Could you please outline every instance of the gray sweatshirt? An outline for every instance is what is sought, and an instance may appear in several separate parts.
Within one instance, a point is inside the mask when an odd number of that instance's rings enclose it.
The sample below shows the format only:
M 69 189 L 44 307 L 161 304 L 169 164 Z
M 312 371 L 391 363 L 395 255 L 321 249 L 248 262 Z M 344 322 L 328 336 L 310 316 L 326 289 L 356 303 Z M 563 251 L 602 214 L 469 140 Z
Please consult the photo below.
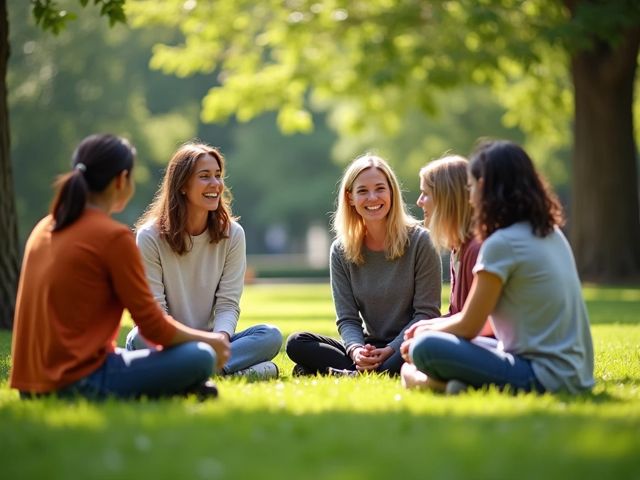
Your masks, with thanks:
M 331 246 L 330 263 L 332 294 L 335 306 L 337 327 L 347 350 L 366 343 L 384 343 L 398 351 L 403 340 L 404 331 L 416 321 L 440 316 L 442 267 L 441 260 L 434 247 L 426 230 L 419 226 L 410 228 L 409 242 L 403 255 L 392 261 L 385 259 L 385 252 L 375 252 L 363 247 L 364 264 L 359 266 L 346 260 L 340 243 L 336 240 Z
M 182 323 L 196 329 L 228 333 L 231 337 L 235 333 L 240 311 L 239 304 L 243 288 L 244 276 L 246 268 L 245 239 L 243 228 L 237 222 L 231 222 L 229 237 L 216 243 L 211 243 L 208 231 L 193 237 L 193 249 L 184 255 L 177 255 L 161 237 L 155 225 L 147 224 L 137 231 L 136 242 L 142 254 L 148 282 L 155 299 L 166 312 Z

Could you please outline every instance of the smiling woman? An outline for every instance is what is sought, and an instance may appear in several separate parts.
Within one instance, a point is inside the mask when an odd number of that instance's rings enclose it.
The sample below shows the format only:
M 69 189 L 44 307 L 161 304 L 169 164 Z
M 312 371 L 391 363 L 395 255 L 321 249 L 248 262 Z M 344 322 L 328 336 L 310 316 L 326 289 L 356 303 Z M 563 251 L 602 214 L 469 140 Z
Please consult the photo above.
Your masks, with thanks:
M 336 323 L 342 341 L 309 332 L 294 333 L 287 341 L 287 354 L 297 364 L 293 373 L 302 374 L 327 373 L 333 369 L 346 370 L 342 373 L 377 371 L 398 374 L 402 363 L 400 348 L 404 333 L 414 322 L 440 316 L 441 262 L 427 232 L 407 213 L 396 176 L 385 160 L 374 155 L 365 155 L 353 161 L 347 168 L 342 178 L 334 220 L 334 229 L 338 237 L 331 247 L 330 257 L 331 284 L 336 313 Z
M 270 361 L 279 352 L 283 337 L 277 328 L 267 325 L 256 325 L 236 334 L 246 263 L 244 230 L 231 215 L 230 196 L 224 185 L 224 157 L 217 149 L 202 143 L 187 143 L 177 150 L 170 161 L 161 185 L 152 204 L 137 224 L 137 240 L 145 265 L 147 278 L 156 300 L 164 310 L 180 322 L 197 329 L 223 333 L 231 342 L 231 357 L 222 370 L 222 374 L 244 374 L 267 378 L 278 375 L 277 367 Z M 147 343 L 134 328 L 127 337 L 127 348 L 131 350 L 147 347 Z

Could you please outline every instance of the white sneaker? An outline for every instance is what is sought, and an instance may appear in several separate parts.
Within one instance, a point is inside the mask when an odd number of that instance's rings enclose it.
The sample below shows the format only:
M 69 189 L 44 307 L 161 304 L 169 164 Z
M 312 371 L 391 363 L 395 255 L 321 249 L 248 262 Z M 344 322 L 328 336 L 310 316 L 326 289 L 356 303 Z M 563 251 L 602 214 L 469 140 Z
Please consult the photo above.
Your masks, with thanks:
M 279 376 L 279 370 L 275 363 L 269 361 L 265 361 L 233 373 L 230 375 L 244 377 L 255 380 L 266 380 L 276 378 Z

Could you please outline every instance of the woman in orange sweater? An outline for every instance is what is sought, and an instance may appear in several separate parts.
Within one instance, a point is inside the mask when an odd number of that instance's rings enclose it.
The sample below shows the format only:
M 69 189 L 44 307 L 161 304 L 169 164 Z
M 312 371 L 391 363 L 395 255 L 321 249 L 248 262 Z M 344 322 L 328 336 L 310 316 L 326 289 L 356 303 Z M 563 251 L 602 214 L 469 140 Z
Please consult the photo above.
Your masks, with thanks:
M 162 312 L 149 291 L 142 262 L 132 234 L 128 227 L 112 219 L 111 214 L 121 212 L 134 192 L 132 174 L 135 150 L 126 140 L 110 135 L 92 135 L 81 142 L 73 156 L 73 170 L 59 178 L 50 214 L 37 224 L 26 243 L 15 312 L 10 384 L 26 398 L 54 393 L 61 396 L 79 395 L 94 399 L 109 397 L 134 398 L 141 396 L 156 397 L 193 392 L 201 396 L 216 396 L 217 390 L 209 378 L 215 368 L 219 368 L 227 361 L 229 354 L 228 339 L 219 333 L 203 332 L 186 327 Z M 145 337 L 163 348 L 126 352 L 114 346 L 125 307 Z

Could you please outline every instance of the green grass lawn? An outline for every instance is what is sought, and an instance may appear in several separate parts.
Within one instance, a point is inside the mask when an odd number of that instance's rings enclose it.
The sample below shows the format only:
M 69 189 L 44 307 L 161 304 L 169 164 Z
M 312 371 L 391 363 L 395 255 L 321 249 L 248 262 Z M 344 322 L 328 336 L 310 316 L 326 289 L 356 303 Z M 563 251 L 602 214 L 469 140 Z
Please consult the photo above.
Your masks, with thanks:
M 250 383 L 240 379 L 219 379 L 221 398 L 199 404 L 194 398 L 159 401 L 89 403 L 81 400 L 69 403 L 53 399 L 24 402 L 7 385 L 11 335 L 0 332 L 0 470 L 4 479 L 110 479 L 121 478 L 196 479 L 327 479 L 499 478 L 503 479 L 640 478 L 640 288 L 603 288 L 586 286 L 584 290 L 589 309 L 596 352 L 596 386 L 592 394 L 573 398 L 561 395 L 509 395 L 490 390 L 453 397 L 401 390 L 398 380 L 376 375 L 353 378 L 290 378 L 291 363 L 282 352 L 276 359 L 283 375 L 278 381 Z M 301 329 L 336 335 L 329 285 L 251 285 L 244 290 L 241 327 L 266 322 L 278 325 L 285 335 Z M 120 337 L 120 344 L 131 323 L 127 320 Z

